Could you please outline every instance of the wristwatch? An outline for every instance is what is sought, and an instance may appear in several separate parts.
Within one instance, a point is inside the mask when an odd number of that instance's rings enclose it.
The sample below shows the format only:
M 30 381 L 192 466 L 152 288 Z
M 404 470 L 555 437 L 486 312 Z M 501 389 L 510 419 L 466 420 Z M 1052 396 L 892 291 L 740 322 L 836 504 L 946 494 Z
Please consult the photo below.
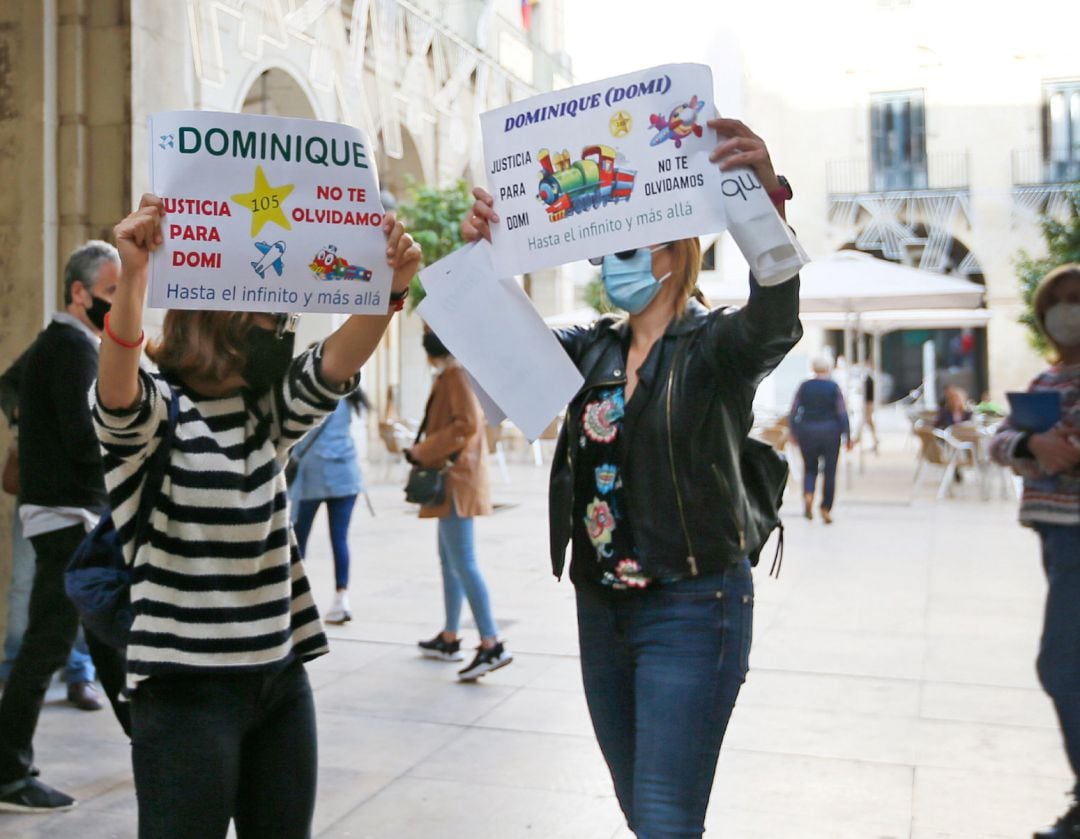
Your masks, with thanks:
M 777 177 L 779 184 L 777 188 L 768 192 L 768 196 L 774 205 L 778 206 L 793 199 L 793 191 L 789 181 L 784 175 L 778 175 Z

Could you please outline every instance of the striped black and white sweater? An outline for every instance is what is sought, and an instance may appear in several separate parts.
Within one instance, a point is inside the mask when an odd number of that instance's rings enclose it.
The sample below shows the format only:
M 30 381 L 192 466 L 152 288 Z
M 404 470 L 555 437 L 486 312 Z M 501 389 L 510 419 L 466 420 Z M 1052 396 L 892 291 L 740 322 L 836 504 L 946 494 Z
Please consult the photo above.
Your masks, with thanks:
M 295 656 L 305 661 L 327 652 L 327 642 L 289 523 L 283 465 L 292 446 L 355 385 L 355 380 L 337 392 L 318 377 L 321 343 L 298 356 L 281 383 L 258 399 L 246 393 L 210 398 L 194 392 L 178 381 L 140 371 L 143 399 L 132 410 L 106 411 L 93 389 L 91 398 L 94 421 L 103 452 L 112 517 L 124 544 L 125 557 L 133 569 L 132 602 L 135 616 L 127 652 L 128 689 L 149 676 L 182 672 L 246 670 L 275 666 Z M 178 420 L 161 493 L 150 518 L 148 538 L 132 557 L 134 521 L 146 475 L 146 463 L 167 430 L 168 398 L 179 398 Z

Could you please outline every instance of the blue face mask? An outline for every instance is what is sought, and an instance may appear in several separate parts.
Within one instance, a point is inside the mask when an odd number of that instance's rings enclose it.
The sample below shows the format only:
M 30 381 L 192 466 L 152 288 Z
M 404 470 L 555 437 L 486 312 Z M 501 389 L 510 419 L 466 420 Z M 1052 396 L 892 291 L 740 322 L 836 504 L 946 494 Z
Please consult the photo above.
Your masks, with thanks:
M 602 260 L 602 281 L 607 295 L 612 304 L 632 315 L 639 314 L 649 305 L 661 289 L 661 283 L 670 276 L 670 272 L 658 279 L 653 276 L 652 267 L 652 253 L 667 246 L 663 245 L 654 249 L 646 248 L 639 248 L 635 251 L 606 256 Z

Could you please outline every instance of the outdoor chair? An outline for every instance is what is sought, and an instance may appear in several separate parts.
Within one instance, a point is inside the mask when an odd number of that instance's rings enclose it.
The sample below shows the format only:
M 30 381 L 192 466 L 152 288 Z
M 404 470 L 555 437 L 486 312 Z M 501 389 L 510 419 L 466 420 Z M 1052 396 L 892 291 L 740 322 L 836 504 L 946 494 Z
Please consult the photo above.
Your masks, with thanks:
M 532 442 L 531 447 L 534 463 L 537 467 L 543 465 L 543 453 L 542 442 L 546 441 L 552 444 L 552 448 L 554 448 L 554 444 L 558 437 L 562 420 L 562 416 L 560 415 L 555 417 L 541 433 L 537 439 Z
M 922 475 L 927 466 L 937 466 L 942 468 L 943 472 L 942 480 L 938 487 L 937 498 L 939 500 L 949 494 L 955 473 L 955 467 L 949 468 L 951 455 L 948 441 L 943 431 L 922 420 L 917 420 L 913 427 L 913 434 L 919 445 L 916 470 L 913 479 L 913 494 L 917 489 Z
M 495 425 L 486 425 L 486 439 L 489 453 L 494 457 L 499 468 L 504 484 L 509 485 L 511 481 L 507 466 L 504 441 L 505 433 L 505 426 L 502 422 Z
M 756 435 L 759 439 L 773 447 L 778 452 L 783 452 L 790 438 L 790 431 L 786 424 L 775 423 L 757 431 Z
M 404 449 L 410 447 L 416 434 L 404 422 L 394 419 L 387 419 L 379 422 L 379 435 L 387 451 L 388 456 L 386 460 L 387 465 L 385 479 L 389 479 L 394 466 L 398 464 L 405 464 Z
M 969 451 L 977 470 L 984 501 L 990 498 L 990 483 L 996 481 L 999 485 L 1001 498 L 1005 499 L 1021 497 L 1017 491 L 1012 470 L 990 458 L 990 439 L 994 437 L 995 427 L 976 421 L 960 422 L 944 430 L 950 444 L 960 449 Z

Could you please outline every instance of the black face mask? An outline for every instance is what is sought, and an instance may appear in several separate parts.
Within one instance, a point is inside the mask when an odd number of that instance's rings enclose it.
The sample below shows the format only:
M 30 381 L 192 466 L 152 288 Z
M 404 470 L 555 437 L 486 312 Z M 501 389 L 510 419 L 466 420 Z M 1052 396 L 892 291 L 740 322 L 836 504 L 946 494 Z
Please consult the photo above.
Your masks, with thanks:
M 432 358 L 443 358 L 449 355 L 449 351 L 435 333 L 429 331 L 424 333 L 422 337 L 422 344 L 428 356 Z
M 267 392 L 270 388 L 283 379 L 292 361 L 295 333 L 287 332 L 278 338 L 278 331 L 253 326 L 249 329 L 246 339 L 246 361 L 241 373 L 250 390 L 257 395 Z
M 92 304 L 90 307 L 85 309 L 88 320 L 100 331 L 104 329 L 104 319 L 111 309 L 111 303 L 101 298 L 91 294 Z

